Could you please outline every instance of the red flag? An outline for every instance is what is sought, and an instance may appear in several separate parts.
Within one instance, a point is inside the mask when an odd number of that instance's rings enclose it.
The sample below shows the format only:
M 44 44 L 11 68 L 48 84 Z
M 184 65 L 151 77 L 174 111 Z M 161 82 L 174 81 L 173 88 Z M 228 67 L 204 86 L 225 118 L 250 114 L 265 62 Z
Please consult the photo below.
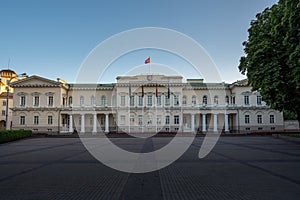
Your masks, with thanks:
M 142 86 L 142 97 L 144 97 L 144 86 Z
M 150 57 L 148 57 L 145 61 L 144 63 L 146 64 L 150 63 Z
M 156 97 L 158 97 L 158 84 L 156 82 Z

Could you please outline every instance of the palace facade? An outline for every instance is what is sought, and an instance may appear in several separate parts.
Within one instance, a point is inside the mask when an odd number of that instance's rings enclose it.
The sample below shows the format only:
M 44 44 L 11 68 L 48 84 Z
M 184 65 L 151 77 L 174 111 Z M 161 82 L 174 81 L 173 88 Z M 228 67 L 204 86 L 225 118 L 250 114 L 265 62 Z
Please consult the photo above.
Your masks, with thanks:
M 73 133 L 75 129 L 78 133 L 121 132 L 203 132 L 215 132 L 220 131 L 224 133 L 270 131 L 279 131 L 284 129 L 283 117 L 282 113 L 269 108 L 262 99 L 259 92 L 253 92 L 245 79 L 231 84 L 221 83 L 206 83 L 201 79 L 188 79 L 184 82 L 182 76 L 146 75 L 137 75 L 135 76 L 118 76 L 116 83 L 106 84 L 69 84 L 60 79 L 56 81 L 37 76 L 32 76 L 15 82 L 10 85 L 14 88 L 12 112 L 12 129 L 28 129 L 38 132 L 46 132 Z

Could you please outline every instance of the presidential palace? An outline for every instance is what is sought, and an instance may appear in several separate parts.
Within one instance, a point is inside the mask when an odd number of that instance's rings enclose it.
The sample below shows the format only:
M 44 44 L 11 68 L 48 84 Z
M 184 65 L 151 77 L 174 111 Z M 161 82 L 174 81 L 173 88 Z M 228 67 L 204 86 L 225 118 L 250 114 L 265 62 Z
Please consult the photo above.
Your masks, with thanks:
M 1 93 L 2 116 L 3 110 L 5 92 L 9 92 L 9 98 L 12 102 L 9 106 L 9 129 L 28 129 L 40 133 L 54 133 L 67 134 L 77 132 L 81 134 L 90 133 L 108 133 L 125 132 L 129 133 L 166 132 L 185 132 L 204 133 L 208 132 L 237 133 L 279 131 L 284 129 L 283 113 L 271 109 L 267 106 L 258 92 L 252 91 L 246 79 L 229 84 L 223 82 L 217 83 L 207 83 L 202 79 L 184 79 L 180 76 L 148 75 L 122 76 L 117 77 L 115 83 L 105 84 L 97 83 L 93 84 L 67 83 L 61 79 L 51 80 L 36 75 L 27 77 L 20 77 L 9 84 Z M 2 83 L 6 77 L 4 73 L 12 73 L 10 80 L 16 74 L 11 70 L 2 70 Z

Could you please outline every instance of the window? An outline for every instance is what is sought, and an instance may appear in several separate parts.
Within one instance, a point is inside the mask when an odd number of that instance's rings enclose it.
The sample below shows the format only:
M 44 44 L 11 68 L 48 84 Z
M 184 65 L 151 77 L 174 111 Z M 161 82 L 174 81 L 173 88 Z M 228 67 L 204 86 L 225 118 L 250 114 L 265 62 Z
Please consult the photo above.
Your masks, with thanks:
M 157 98 L 157 106 L 161 106 L 162 102 L 161 99 L 161 95 L 158 95 Z
M 93 117 L 90 117 L 89 120 L 90 125 L 93 125 Z
M 262 124 L 262 115 L 257 115 L 257 122 L 258 124 Z
M 82 96 L 80 96 L 80 105 L 82 106 L 84 103 L 84 97 Z
M 275 123 L 275 119 L 274 115 L 270 115 L 270 124 L 274 124 Z
M 2 106 L 6 106 L 6 101 L 4 99 L 2 102 Z
M 207 96 L 205 94 L 203 97 L 203 102 L 202 102 L 205 106 L 207 103 Z
M 5 110 L 2 110 L 2 116 L 5 116 L 5 112 L 6 114 Z
M 235 96 L 231 96 L 231 104 L 235 104 Z
M 185 105 L 187 104 L 187 98 L 188 97 L 184 96 L 182 98 L 182 104 Z
M 134 106 L 135 102 L 134 104 L 134 96 L 130 96 L 130 106 Z
M 138 96 L 138 104 L 139 106 L 143 106 L 143 96 Z
M 20 125 L 25 125 L 25 116 L 20 116 Z
M 165 124 L 170 124 L 170 116 L 166 116 L 165 119 Z
M 126 116 L 125 115 L 121 115 L 121 124 L 124 125 L 125 124 Z
M 21 96 L 20 99 L 20 106 L 23 107 L 26 105 L 26 97 L 25 96 Z
M 262 105 L 262 98 L 259 94 L 257 97 L 257 105 Z
M 165 97 L 165 106 L 169 106 L 170 104 L 170 97 L 171 96 L 167 95 Z
M 174 118 L 174 124 L 179 124 L 179 115 L 175 115 Z
M 39 123 L 39 116 L 34 116 L 34 125 L 38 125 Z
M 192 105 L 196 105 L 196 96 L 192 96 Z
M 249 97 L 250 96 L 246 95 L 244 97 L 244 103 L 245 105 L 249 105 Z
M 214 104 L 218 104 L 218 96 L 216 96 L 218 95 L 214 96 Z
M 48 116 L 48 125 L 52 125 L 53 123 L 53 117 L 52 116 Z
M 53 107 L 54 101 L 54 100 L 53 96 L 48 96 L 48 107 Z
M 106 96 L 102 95 L 104 96 L 101 96 L 101 106 L 106 106 L 107 103 Z M 114 102 L 113 104 L 115 105 Z M 114 97 L 115 99 L 115 96 Z
M 104 125 L 105 123 L 105 118 L 106 117 L 102 116 L 100 118 L 100 125 Z
M 39 96 L 34 96 L 34 98 L 33 105 L 37 107 L 39 106 Z
M 143 123 L 143 117 L 144 116 L 140 115 L 138 117 L 138 125 L 142 125 Z
M 72 105 L 72 95 L 71 97 L 70 95 L 68 104 L 71 105 Z
M 250 116 L 249 115 L 245 115 L 245 124 L 249 124 L 250 122 Z
M 117 102 L 116 104 L 117 101 L 116 100 L 116 95 L 113 95 L 112 100 L 112 105 L 115 106 L 116 106 Z
M 148 95 L 147 98 L 147 106 L 152 106 L 152 95 Z
M 135 119 L 134 115 L 130 115 L 130 125 L 135 125 Z
M 178 95 L 174 95 L 174 106 L 179 106 L 179 96 Z
M 92 95 L 91 98 L 91 105 L 95 105 L 96 104 L 96 100 L 94 95 Z
M 229 104 L 229 96 L 226 96 L 225 99 L 226 104 Z
M 121 96 L 121 106 L 125 106 L 125 96 Z
M 156 121 L 157 125 L 161 125 L 161 116 L 159 114 L 156 119 Z

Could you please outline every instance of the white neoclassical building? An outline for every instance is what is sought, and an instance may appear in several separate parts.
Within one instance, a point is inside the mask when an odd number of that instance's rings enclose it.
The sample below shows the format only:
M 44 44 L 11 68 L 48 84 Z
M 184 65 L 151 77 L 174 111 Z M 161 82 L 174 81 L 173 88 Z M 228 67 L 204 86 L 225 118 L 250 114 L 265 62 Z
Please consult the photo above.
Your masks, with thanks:
M 12 129 L 28 129 L 38 132 L 50 132 L 71 133 L 75 130 L 81 133 L 118 132 L 142 133 L 151 132 L 213 132 L 236 133 L 266 131 L 279 131 L 284 129 L 282 113 L 269 108 L 263 101 L 259 93 L 252 91 L 246 80 L 238 81 L 231 84 L 221 83 L 206 83 L 201 79 L 189 79 L 185 80 L 180 76 L 148 75 L 138 75 L 134 76 L 118 76 L 116 83 L 106 84 L 69 84 L 60 79 L 55 81 L 36 76 L 29 77 L 11 84 L 14 89 L 13 102 L 13 118 Z

